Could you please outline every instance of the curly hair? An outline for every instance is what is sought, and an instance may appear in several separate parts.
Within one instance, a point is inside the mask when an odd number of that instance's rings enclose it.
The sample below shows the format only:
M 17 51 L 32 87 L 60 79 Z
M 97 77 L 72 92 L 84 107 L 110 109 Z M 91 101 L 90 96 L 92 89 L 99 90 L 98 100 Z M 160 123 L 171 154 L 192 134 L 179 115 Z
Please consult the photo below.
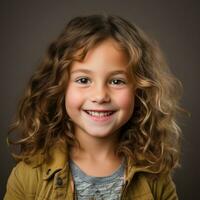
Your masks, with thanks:
M 38 152 L 42 152 L 44 160 L 48 160 L 51 156 L 49 152 L 52 146 L 58 141 L 62 141 L 69 145 L 73 145 L 75 141 L 72 124 L 66 112 L 65 103 L 65 92 L 69 75 L 69 67 L 73 61 L 82 61 L 90 49 L 104 40 L 110 38 L 114 39 L 128 56 L 130 69 L 133 74 L 136 86 L 135 97 L 135 105 L 133 115 L 129 120 L 121 129 L 119 144 L 116 152 L 130 159 L 136 165 L 154 168 L 160 173 L 168 172 L 179 165 L 180 155 L 180 140 L 181 130 L 177 124 L 177 115 L 181 110 L 179 103 L 182 88 L 180 81 L 177 80 L 170 71 L 168 66 L 156 41 L 149 38 L 141 29 L 122 18 L 118 16 L 108 15 L 90 15 L 77 17 L 71 20 L 57 39 L 51 43 L 43 60 L 32 76 L 24 95 L 19 104 L 17 115 L 15 120 L 10 127 L 9 134 L 16 130 L 20 133 L 20 138 L 16 141 L 9 141 L 9 143 L 19 145 L 21 148 L 19 153 L 14 155 L 15 158 L 29 162 Z

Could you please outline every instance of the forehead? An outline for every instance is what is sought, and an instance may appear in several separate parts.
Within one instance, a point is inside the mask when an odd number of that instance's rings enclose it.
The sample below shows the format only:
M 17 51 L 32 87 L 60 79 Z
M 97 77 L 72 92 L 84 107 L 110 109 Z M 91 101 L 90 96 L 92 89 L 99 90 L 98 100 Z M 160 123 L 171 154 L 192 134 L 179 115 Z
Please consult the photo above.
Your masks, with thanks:
M 96 66 L 100 66 L 113 67 L 115 66 L 117 68 L 127 68 L 128 62 L 128 57 L 124 50 L 122 48 L 114 39 L 110 38 L 109 38 L 97 44 L 93 47 L 89 49 L 85 56 L 83 60 L 77 61 L 72 62 L 71 69 L 82 67 L 80 68 L 88 68 Z

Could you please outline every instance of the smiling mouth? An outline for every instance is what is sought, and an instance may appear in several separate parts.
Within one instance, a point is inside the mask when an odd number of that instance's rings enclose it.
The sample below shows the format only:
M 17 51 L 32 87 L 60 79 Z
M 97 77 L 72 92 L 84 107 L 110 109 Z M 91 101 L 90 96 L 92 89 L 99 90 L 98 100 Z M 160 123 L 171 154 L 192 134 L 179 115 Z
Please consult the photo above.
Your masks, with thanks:
M 115 113 L 117 111 L 102 111 L 88 110 L 84 110 L 87 114 L 93 117 L 98 118 L 103 118 L 108 117 Z
M 116 111 L 97 111 L 89 110 L 85 110 L 85 112 L 89 115 L 96 117 L 106 117 L 111 115 Z

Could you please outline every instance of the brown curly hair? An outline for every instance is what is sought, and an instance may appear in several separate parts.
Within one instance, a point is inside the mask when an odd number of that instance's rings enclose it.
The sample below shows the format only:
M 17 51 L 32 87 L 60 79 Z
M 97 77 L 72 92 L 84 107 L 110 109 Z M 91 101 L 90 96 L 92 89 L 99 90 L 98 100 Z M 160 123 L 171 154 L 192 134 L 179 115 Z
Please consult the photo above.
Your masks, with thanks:
M 20 139 L 16 141 L 9 141 L 9 143 L 19 145 L 21 148 L 19 154 L 14 154 L 15 157 L 26 162 L 30 162 L 31 158 L 41 151 L 45 161 L 52 157 L 49 153 L 52 146 L 58 141 L 62 141 L 69 145 L 73 145 L 75 140 L 72 125 L 66 112 L 65 103 L 65 92 L 67 85 L 69 67 L 74 60 L 79 61 L 83 60 L 89 50 L 98 43 L 106 39 L 111 38 L 115 40 L 128 56 L 131 69 L 136 82 L 135 101 L 135 106 L 133 116 L 122 128 L 117 152 L 129 158 L 136 165 L 156 168 L 158 173 L 169 172 L 179 164 L 180 144 L 180 137 L 181 131 L 176 121 L 177 115 L 181 109 L 179 106 L 179 100 L 181 89 L 181 84 L 172 74 L 169 69 L 156 42 L 148 37 L 141 29 L 118 16 L 108 15 L 92 15 L 86 16 L 76 17 L 69 22 L 61 34 L 49 47 L 47 53 L 42 62 L 32 76 L 30 80 L 24 96 L 20 102 L 16 118 L 14 122 L 10 127 L 10 133 L 16 130 L 20 133 Z

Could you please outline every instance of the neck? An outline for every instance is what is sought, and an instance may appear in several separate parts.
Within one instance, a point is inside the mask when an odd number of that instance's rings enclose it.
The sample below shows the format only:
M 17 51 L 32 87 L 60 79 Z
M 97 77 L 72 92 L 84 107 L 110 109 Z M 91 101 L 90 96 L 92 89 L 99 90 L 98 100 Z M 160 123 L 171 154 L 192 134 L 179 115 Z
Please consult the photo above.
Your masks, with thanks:
M 107 176 L 111 174 L 118 168 L 121 163 L 122 159 L 116 155 L 115 151 L 118 143 L 118 134 L 104 138 L 98 138 L 89 136 L 85 134 L 75 134 L 76 137 L 79 142 L 80 146 L 76 145 L 70 149 L 70 156 L 71 158 L 81 169 L 83 171 L 87 174 L 93 176 Z
M 117 134 L 115 134 L 105 138 L 98 138 L 89 136 L 85 134 L 75 134 L 76 137 L 80 145 L 74 145 L 76 146 L 72 147 L 71 152 L 72 158 L 79 159 L 87 159 L 97 161 L 111 159 L 116 159 L 116 157 L 117 157 L 115 152 L 117 145 L 118 141 L 118 137 Z

